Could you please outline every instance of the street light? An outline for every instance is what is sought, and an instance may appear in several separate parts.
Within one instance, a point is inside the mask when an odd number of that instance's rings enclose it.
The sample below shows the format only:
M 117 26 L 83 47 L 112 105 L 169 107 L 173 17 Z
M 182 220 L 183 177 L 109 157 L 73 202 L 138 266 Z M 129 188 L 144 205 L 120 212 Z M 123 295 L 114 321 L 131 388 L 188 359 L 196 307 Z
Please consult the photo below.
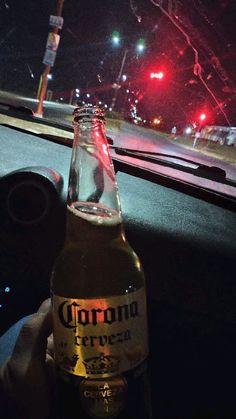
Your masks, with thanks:
M 115 83 L 113 85 L 115 89 L 115 90 L 111 105 L 112 109 L 114 109 L 116 102 L 119 88 L 121 87 L 120 84 L 127 56 L 128 52 L 129 52 L 130 48 L 126 48 L 124 52 L 118 76 Z M 145 42 L 144 38 L 140 38 L 136 44 L 136 51 L 139 53 L 143 53 L 145 49 Z M 120 44 L 120 37 L 119 33 L 115 31 L 112 35 L 112 40 L 114 45 L 116 45 L 116 46 Z M 123 81 L 125 81 L 126 75 L 124 75 Z
M 118 91 L 120 87 L 120 83 L 123 71 L 123 70 L 126 60 L 127 55 L 129 50 L 126 48 L 124 52 L 124 54 L 122 60 L 120 69 L 115 85 L 115 91 L 111 104 L 112 109 L 114 109 L 114 108 L 117 98 Z
M 76 89 L 71 89 L 70 93 L 69 104 L 73 104 L 74 100 L 74 96 L 76 96 L 77 100 L 80 96 L 80 89 L 78 88 L 74 88 Z
M 120 45 L 120 36 L 119 32 L 115 31 L 112 33 L 112 41 L 113 45 L 118 46 Z
M 145 42 L 144 38 L 140 38 L 137 43 L 136 45 L 136 49 L 138 53 L 143 53 L 145 49 Z

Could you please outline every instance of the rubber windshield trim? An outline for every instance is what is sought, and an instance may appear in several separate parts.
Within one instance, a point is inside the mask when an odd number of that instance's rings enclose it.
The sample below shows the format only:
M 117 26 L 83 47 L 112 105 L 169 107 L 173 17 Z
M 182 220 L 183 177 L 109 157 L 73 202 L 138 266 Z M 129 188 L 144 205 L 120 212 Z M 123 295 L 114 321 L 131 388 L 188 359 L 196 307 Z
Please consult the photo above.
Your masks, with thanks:
M 230 196 L 221 192 L 216 192 L 212 189 L 204 188 L 198 185 L 171 177 L 162 173 L 159 173 L 155 171 L 132 164 L 129 162 L 125 162 L 116 157 L 112 159 L 116 173 L 120 172 L 149 181 L 162 186 L 173 189 L 177 191 L 185 194 L 205 201 L 225 209 L 230 210 L 236 213 L 236 198 Z
M 0 113 L 1 114 L 12 117 L 27 121 L 34 123 L 40 124 L 55 128 L 62 129 L 69 132 L 73 132 L 72 122 L 70 123 L 66 123 L 51 120 L 44 118 L 37 117 L 32 114 L 26 112 L 22 112 L 22 111 L 21 107 L 15 107 L 15 106 L 3 103 L 0 103 Z M 9 109 L 5 109 L 1 107 L 1 106 L 6 107 Z M 30 107 L 29 110 L 31 110 Z
M 140 150 L 122 149 L 124 148 L 113 147 L 113 148 L 117 154 L 123 155 L 128 157 L 132 157 L 137 159 L 171 168 L 202 178 L 212 180 L 220 183 L 226 185 L 231 186 L 236 188 L 236 182 L 230 179 L 226 178 L 226 172 L 219 167 L 215 166 L 209 166 L 180 157 L 174 155 L 170 155 L 152 152 L 148 152 Z M 189 163 L 196 166 L 195 168 L 187 166 L 182 165 L 178 163 L 169 161 L 170 160 L 163 160 L 155 156 L 168 157 Z

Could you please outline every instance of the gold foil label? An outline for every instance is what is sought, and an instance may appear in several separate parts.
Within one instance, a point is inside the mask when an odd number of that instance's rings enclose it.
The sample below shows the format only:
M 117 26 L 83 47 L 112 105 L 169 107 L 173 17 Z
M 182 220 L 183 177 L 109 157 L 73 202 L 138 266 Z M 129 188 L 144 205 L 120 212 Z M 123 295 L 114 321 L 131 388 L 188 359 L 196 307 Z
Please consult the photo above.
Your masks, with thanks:
M 127 383 L 124 377 L 120 376 L 110 377 L 109 380 L 103 379 L 89 379 L 85 378 L 80 384 L 80 392 L 82 403 L 84 409 L 91 417 L 96 418 L 107 418 L 116 417 L 119 413 L 124 407 L 126 402 L 127 396 Z
M 64 370 L 76 375 L 91 378 L 104 378 L 114 376 L 134 368 L 147 358 L 148 350 L 148 346 L 146 308 L 146 299 L 144 290 L 143 288 L 137 291 L 120 296 L 96 299 L 75 299 L 62 297 L 53 295 L 53 321 L 55 356 L 57 365 Z

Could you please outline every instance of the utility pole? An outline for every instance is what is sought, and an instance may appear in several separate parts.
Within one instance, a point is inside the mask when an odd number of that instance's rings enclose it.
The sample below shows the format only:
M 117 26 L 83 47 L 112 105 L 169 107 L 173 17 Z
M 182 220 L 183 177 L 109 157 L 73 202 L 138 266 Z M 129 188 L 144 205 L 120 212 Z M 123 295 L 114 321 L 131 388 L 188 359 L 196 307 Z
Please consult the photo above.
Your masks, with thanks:
M 39 100 L 36 113 L 39 116 L 43 116 L 43 102 L 45 99 L 47 90 L 48 80 L 48 76 L 50 73 L 52 65 L 48 64 L 45 64 L 45 66 L 44 71 L 40 78 L 38 93 L 38 98 Z M 64 0 L 58 0 L 57 4 L 56 15 L 58 17 L 62 17 L 62 13 L 64 2 Z M 58 26 L 54 26 L 51 32 L 57 36 L 60 29 Z
M 122 74 L 124 67 L 126 61 L 127 55 L 129 51 L 128 49 L 125 49 L 123 57 L 121 64 L 120 70 L 118 76 L 116 80 L 115 86 L 115 90 L 111 105 L 112 110 L 114 110 L 114 106 L 115 108 L 118 92 L 119 88 L 120 90 L 120 85 Z

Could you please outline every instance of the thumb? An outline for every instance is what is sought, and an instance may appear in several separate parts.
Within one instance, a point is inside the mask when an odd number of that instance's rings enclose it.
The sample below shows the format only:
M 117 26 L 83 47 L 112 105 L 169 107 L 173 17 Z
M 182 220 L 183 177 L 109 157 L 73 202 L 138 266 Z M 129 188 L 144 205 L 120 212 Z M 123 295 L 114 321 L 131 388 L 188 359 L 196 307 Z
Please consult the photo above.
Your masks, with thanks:
M 44 361 L 46 356 L 47 340 L 52 331 L 52 317 L 50 300 L 45 300 L 40 307 L 37 313 L 33 314 L 33 315 L 23 326 L 20 332 L 12 355 L 12 359 L 23 362 L 33 358 Z

